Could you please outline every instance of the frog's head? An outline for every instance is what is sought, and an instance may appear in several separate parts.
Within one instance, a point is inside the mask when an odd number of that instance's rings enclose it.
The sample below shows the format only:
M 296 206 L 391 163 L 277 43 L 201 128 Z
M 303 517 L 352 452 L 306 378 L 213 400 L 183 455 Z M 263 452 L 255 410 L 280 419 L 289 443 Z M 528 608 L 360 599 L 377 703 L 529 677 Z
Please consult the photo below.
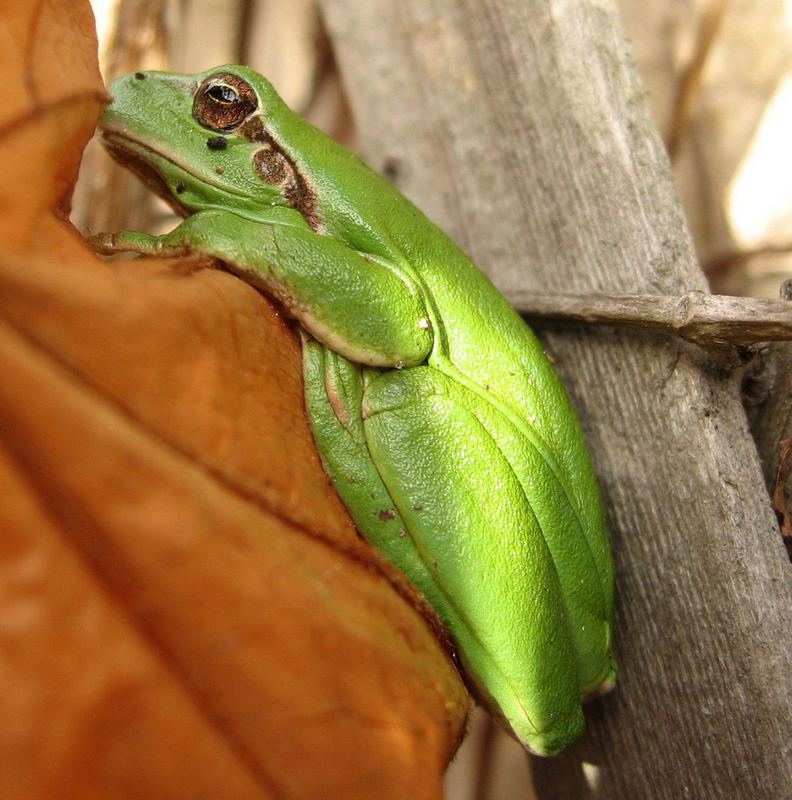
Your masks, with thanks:
M 100 122 L 104 144 L 112 156 L 131 169 L 183 216 L 207 208 L 237 209 L 241 214 L 255 217 L 263 208 L 280 205 L 297 209 L 314 228 L 317 224 L 314 192 L 276 132 L 293 125 L 296 119 L 267 80 L 250 69 L 237 66 L 222 66 L 194 76 L 150 71 L 133 73 L 115 80 L 109 88 L 113 101 Z

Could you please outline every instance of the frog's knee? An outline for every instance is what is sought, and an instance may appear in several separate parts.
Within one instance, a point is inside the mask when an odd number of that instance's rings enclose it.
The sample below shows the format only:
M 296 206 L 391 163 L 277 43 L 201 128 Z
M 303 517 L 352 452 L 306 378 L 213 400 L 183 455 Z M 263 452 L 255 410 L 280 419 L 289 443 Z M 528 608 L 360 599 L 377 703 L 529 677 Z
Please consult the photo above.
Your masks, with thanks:
M 447 378 L 429 365 L 402 370 L 387 371 L 378 377 L 367 387 L 363 397 L 362 414 L 365 420 L 382 413 L 406 409 L 415 404 L 448 394 Z

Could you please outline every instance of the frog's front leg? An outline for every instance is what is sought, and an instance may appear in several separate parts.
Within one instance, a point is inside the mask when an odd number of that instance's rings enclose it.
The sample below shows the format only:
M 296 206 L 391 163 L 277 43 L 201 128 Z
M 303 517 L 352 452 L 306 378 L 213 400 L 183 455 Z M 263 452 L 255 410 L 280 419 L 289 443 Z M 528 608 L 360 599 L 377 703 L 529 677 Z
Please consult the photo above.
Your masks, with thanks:
M 317 444 L 336 488 L 365 537 L 409 577 L 433 605 L 457 641 L 474 680 L 494 699 L 523 743 L 536 752 L 548 754 L 561 751 L 579 736 L 583 728 L 577 671 L 561 587 L 543 532 L 508 461 L 478 419 L 457 398 L 461 389 L 431 366 L 362 374 L 360 368 L 308 340 L 304 345 L 307 406 Z
M 333 350 L 356 362 L 373 366 L 402 367 L 421 363 L 430 351 L 434 337 L 422 294 L 395 264 L 356 252 L 338 240 L 315 233 L 296 212 L 282 209 L 274 222 L 252 220 L 227 211 L 212 209 L 194 213 L 169 233 L 159 237 L 137 232 L 125 232 L 93 239 L 96 249 L 106 254 L 127 251 L 163 256 L 202 254 L 218 258 L 244 280 L 273 296 L 318 340 Z

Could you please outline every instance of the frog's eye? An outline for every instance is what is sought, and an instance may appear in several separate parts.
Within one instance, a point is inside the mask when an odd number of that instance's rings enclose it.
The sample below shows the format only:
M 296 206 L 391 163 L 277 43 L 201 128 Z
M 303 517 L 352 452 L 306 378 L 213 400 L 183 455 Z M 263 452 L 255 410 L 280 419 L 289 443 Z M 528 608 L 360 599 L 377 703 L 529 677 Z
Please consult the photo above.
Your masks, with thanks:
M 256 93 L 246 81 L 232 74 L 219 74 L 206 79 L 197 90 L 193 105 L 193 114 L 200 124 L 214 131 L 228 131 L 240 125 L 257 107 Z

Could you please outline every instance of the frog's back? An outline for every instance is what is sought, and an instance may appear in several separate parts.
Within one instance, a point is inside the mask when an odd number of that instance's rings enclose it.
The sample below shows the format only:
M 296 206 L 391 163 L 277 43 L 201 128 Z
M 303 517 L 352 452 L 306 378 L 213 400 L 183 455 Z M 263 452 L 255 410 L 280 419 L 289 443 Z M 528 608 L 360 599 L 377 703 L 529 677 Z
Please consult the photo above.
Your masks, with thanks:
M 322 232 L 340 239 L 358 251 L 389 262 L 424 292 L 435 326 L 435 346 L 428 362 L 466 385 L 478 402 L 490 403 L 509 421 L 502 430 L 519 430 L 522 435 L 505 437 L 501 445 L 530 498 L 551 494 L 570 506 L 573 523 L 564 530 L 550 530 L 554 523 L 548 518 L 547 537 L 570 607 L 585 605 L 601 623 L 591 625 L 594 645 L 578 642 L 578 649 L 597 650 L 581 677 L 581 691 L 592 691 L 600 681 L 612 679 L 613 667 L 609 657 L 613 588 L 613 570 L 603 508 L 580 426 L 567 394 L 537 338 L 486 277 L 455 244 L 396 189 L 346 149 L 324 138 L 320 149 L 304 162 L 313 165 L 308 179 L 316 184 Z M 537 486 L 534 477 L 521 468 L 520 446 L 540 452 L 555 480 L 555 487 Z M 512 438 L 521 438 L 515 449 Z
M 436 308 L 442 329 L 429 362 L 467 385 L 480 402 L 491 404 L 504 418 L 504 424 L 493 426 L 492 433 L 505 457 L 511 462 L 552 554 L 567 603 L 570 629 L 578 657 L 582 693 L 592 692 L 603 682 L 611 682 L 615 668 L 610 655 L 613 594 L 613 570 L 603 505 L 578 420 L 566 391 L 536 336 L 482 273 L 441 231 L 422 242 L 421 253 L 405 242 L 409 260 L 420 265 L 418 269 Z M 537 455 L 546 469 L 536 469 Z
M 581 692 L 592 692 L 600 683 L 612 680 L 614 668 L 610 655 L 613 590 L 613 570 L 603 505 L 578 420 L 566 391 L 536 336 L 487 278 L 448 237 L 404 199 L 405 206 L 380 218 L 395 259 L 422 285 L 436 320 L 435 346 L 428 362 L 468 387 L 478 403 L 490 403 L 505 419 L 503 426 L 494 425 L 492 434 L 524 487 L 528 500 L 545 533 L 568 604 L 571 633 L 580 662 Z M 539 453 L 547 467 L 540 478 L 529 466 Z M 571 513 L 556 510 L 568 503 Z

